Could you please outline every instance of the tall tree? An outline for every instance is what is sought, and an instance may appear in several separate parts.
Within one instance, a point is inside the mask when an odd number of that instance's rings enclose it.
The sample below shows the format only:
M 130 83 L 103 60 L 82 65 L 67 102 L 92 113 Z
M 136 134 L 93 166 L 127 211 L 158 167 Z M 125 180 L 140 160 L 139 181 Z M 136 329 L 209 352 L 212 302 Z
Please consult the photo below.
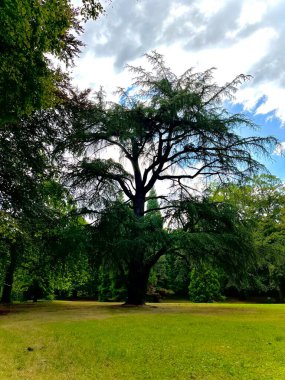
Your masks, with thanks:
M 254 159 L 252 154 L 256 152 L 266 154 L 276 141 L 272 138 L 250 137 L 241 137 L 235 132 L 237 127 L 252 127 L 253 123 L 242 114 L 230 115 L 222 106 L 223 99 L 233 95 L 239 84 L 248 78 L 241 74 L 231 82 L 219 87 L 212 79 L 213 69 L 198 74 L 190 69 L 178 77 L 166 66 L 161 55 L 155 52 L 146 56 L 153 69 L 149 71 L 142 67 L 128 67 L 136 75 L 131 90 L 120 90 L 121 99 L 119 104 L 106 102 L 102 91 L 97 94 L 97 101 L 73 122 L 74 132 L 70 140 L 70 147 L 78 156 L 80 163 L 71 167 L 73 184 L 82 189 L 86 201 L 91 205 L 107 198 L 112 199 L 112 194 L 119 190 L 123 191 L 136 219 L 143 220 L 148 212 L 145 208 L 149 191 L 159 182 L 170 183 L 168 198 L 163 198 L 159 209 L 175 208 L 178 203 L 173 202 L 191 196 L 192 181 L 199 178 L 239 179 L 252 174 L 263 166 Z M 155 253 L 146 249 L 134 249 L 128 252 L 128 291 L 127 304 L 142 304 L 150 269 L 169 247 L 169 242 L 165 241 L 157 249 Z M 100 158 L 100 153 L 104 147 L 107 151 L 112 147 L 117 150 L 122 160 Z

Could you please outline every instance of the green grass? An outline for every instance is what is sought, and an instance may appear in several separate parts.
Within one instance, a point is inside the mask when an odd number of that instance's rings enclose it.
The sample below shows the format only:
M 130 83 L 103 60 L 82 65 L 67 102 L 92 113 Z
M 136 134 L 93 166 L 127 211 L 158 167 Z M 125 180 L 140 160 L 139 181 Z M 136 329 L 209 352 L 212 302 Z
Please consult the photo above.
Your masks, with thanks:
M 106 380 L 125 379 L 157 379 L 162 380 L 173 379 L 217 379 L 262 380 L 285 379 L 285 305 L 211 304 L 198 304 L 182 303 L 160 304 L 155 307 L 133 308 L 124 308 L 116 304 L 105 304 L 93 302 L 57 302 L 52 303 L 22 304 L 12 306 L 8 315 L 0 314 L 0 379 L 67 379 L 71 380 L 86 379 Z

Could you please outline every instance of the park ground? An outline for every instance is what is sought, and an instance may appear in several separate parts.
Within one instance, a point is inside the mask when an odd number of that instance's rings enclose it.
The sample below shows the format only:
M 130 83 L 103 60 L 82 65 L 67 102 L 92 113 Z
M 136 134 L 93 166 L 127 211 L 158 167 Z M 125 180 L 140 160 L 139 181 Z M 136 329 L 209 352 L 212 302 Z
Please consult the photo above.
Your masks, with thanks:
M 173 303 L 150 304 L 144 307 L 123 307 L 119 304 L 109 303 L 64 301 L 17 304 L 8 307 L 0 306 L 0 379 L 25 379 L 29 380 L 40 379 L 96 380 L 177 379 L 186 380 L 199 379 L 224 380 L 228 379 L 251 380 L 266 380 L 285 379 L 285 305 L 235 304 L 207 304 Z

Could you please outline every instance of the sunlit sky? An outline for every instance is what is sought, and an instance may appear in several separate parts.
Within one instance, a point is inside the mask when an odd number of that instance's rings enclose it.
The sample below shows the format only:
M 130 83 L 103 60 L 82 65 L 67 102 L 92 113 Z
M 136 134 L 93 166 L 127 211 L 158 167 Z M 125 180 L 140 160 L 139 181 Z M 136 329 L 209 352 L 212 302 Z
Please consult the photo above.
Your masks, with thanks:
M 266 164 L 271 173 L 285 180 L 285 158 L 280 156 L 281 151 L 285 152 L 285 56 L 284 52 L 285 40 L 285 0 L 121 0 L 105 1 L 106 14 L 95 21 L 89 21 L 85 26 L 85 32 L 82 38 L 86 45 L 73 70 L 74 83 L 82 89 L 88 87 L 96 89 L 103 86 L 110 97 L 117 86 L 128 87 L 131 83 L 131 74 L 123 69 L 126 64 L 143 64 L 143 54 L 155 49 L 164 55 L 167 63 L 175 73 L 180 74 L 190 67 L 195 67 L 197 71 L 216 66 L 215 79 L 220 85 L 241 73 L 253 75 L 253 79 L 242 86 L 236 95 L 235 103 L 230 105 L 232 112 L 243 111 L 260 126 L 259 134 L 263 136 L 273 135 L 279 139 L 280 144 Z

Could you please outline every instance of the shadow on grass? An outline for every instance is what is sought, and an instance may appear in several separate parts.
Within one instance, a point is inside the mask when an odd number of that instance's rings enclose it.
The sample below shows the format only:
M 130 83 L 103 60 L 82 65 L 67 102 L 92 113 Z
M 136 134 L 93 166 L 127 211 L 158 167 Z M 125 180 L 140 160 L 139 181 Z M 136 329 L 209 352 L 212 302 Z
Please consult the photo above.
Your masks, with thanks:
M 29 321 L 33 320 L 38 323 L 46 321 L 54 322 L 58 319 L 66 322 L 74 320 L 95 319 L 104 319 L 119 316 L 145 314 L 169 314 L 173 315 L 184 314 L 202 316 L 225 317 L 225 318 L 233 316 L 237 317 L 244 315 L 250 315 L 254 318 L 260 314 L 272 313 L 273 308 L 285 317 L 285 305 L 281 306 L 273 305 L 239 304 L 227 304 L 223 303 L 203 304 L 183 303 L 177 302 L 153 304 L 149 303 L 139 306 L 128 305 L 123 303 L 111 302 L 81 301 L 47 301 L 16 303 L 8 306 L 4 305 L 0 305 L 0 321 L 14 322 L 21 321 Z

